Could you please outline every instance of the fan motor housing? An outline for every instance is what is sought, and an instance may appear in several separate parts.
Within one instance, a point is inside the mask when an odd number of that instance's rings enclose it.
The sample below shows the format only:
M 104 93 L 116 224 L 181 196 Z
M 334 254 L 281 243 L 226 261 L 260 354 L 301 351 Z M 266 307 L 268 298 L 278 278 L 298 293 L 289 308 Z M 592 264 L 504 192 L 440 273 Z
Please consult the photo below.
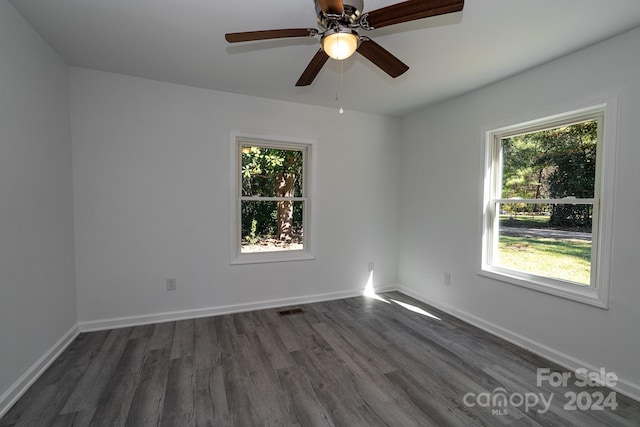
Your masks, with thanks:
M 344 25 L 349 26 L 355 24 L 362 14 L 364 4 L 364 0 L 343 0 L 344 14 L 339 17 L 329 14 L 325 14 L 321 9 L 317 0 L 315 0 L 316 12 L 319 25 L 326 29 L 333 28 L 338 25 Z

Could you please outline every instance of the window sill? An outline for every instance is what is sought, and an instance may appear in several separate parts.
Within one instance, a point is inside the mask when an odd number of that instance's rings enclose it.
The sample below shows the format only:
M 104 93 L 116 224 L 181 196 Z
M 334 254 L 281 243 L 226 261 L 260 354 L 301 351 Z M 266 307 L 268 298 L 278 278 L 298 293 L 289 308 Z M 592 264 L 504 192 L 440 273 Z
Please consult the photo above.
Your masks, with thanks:
M 296 250 L 294 251 L 266 252 L 248 253 L 239 254 L 231 258 L 230 264 L 234 265 L 245 264 L 267 263 L 278 262 L 303 261 L 316 259 L 310 252 L 302 250 Z
M 608 309 L 608 303 L 602 292 L 597 289 L 586 286 L 575 285 L 571 283 L 558 280 L 548 279 L 541 277 L 494 267 L 486 267 L 478 272 L 479 275 L 507 283 L 574 301 L 604 309 Z

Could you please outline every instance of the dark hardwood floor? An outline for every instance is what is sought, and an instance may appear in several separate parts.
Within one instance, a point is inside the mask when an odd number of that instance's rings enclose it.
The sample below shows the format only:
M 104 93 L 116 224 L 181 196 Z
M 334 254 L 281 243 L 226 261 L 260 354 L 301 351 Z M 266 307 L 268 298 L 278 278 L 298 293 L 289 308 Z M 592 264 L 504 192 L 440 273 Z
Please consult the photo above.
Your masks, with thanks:
M 615 393 L 616 409 L 589 410 L 599 395 L 609 396 L 610 389 L 577 386 L 572 378 L 565 387 L 553 387 L 546 381 L 539 388 L 536 383 L 537 368 L 550 368 L 552 372 L 562 370 L 556 365 L 397 292 L 379 295 L 386 301 L 363 297 L 299 306 L 304 312 L 280 316 L 275 309 L 81 334 L 0 421 L 0 426 L 250 426 L 259 425 L 282 426 L 554 426 L 640 426 L 640 404 Z M 571 410 L 571 393 L 582 394 L 578 402 L 584 409 Z M 547 411 L 541 400 L 535 407 L 534 394 L 552 402 Z M 505 407 L 497 397 L 501 393 L 509 399 Z M 411 311 L 417 307 L 439 318 Z M 528 409 L 522 399 L 533 404 Z

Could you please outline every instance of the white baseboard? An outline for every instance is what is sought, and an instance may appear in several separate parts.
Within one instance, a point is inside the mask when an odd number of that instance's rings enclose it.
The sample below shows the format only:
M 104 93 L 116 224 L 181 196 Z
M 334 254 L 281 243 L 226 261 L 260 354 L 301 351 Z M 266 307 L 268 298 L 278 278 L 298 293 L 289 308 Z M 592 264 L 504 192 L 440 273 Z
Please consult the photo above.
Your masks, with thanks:
M 423 296 L 415 292 L 400 285 L 394 286 L 387 286 L 376 290 L 377 292 L 398 291 L 443 311 L 444 312 L 505 340 L 515 345 L 547 359 L 557 364 L 570 371 L 574 372 L 581 368 L 585 368 L 592 372 L 597 372 L 601 369 L 576 358 L 539 343 L 507 329 L 445 304 L 429 300 Z M 640 402 L 640 385 L 634 383 L 619 377 L 616 387 L 611 387 L 611 389 L 636 401 Z M 608 371 L 614 371 L 612 368 Z
M 48 350 L 5 392 L 0 397 L 0 418 L 4 416 L 15 403 L 42 374 L 73 341 L 77 337 L 80 332 L 78 325 L 75 325 L 68 331 Z
M 325 301 L 348 298 L 362 295 L 363 289 L 352 290 L 342 291 L 298 297 L 263 301 L 259 302 L 215 307 L 158 313 L 153 314 L 106 319 L 83 322 L 79 322 L 80 332 L 87 332 L 166 322 L 180 320 L 214 316 L 257 310 L 274 308 Z
M 403 292 L 404 294 L 403 288 L 398 284 L 390 284 L 392 285 L 376 286 L 375 289 L 375 293 L 380 293 L 396 291 Z M 410 296 L 408 293 L 406 295 Z

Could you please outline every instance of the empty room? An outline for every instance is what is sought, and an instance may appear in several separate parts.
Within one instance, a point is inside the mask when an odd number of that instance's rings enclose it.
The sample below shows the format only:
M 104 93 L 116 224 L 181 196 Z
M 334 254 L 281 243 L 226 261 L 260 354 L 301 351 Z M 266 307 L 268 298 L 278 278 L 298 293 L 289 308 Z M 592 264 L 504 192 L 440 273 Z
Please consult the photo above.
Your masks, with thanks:
M 640 3 L 636 0 L 307 0 L 257 1 L 0 0 L 0 426 L 635 426 L 640 420 L 640 170 Z

